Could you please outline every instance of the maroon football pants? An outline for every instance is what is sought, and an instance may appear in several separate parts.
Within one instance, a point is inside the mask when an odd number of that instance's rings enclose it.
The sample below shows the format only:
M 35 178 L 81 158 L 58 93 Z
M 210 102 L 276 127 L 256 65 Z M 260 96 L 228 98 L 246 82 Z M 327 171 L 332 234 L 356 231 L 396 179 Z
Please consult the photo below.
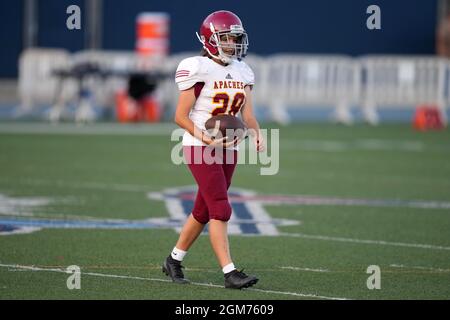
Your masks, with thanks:
M 228 200 L 228 189 L 231 183 L 232 176 L 237 163 L 237 151 L 231 150 L 223 150 L 223 154 L 204 146 L 184 146 L 183 149 L 184 156 L 189 168 L 197 183 L 198 189 L 192 213 L 193 217 L 199 222 L 203 224 L 208 223 L 210 219 L 225 221 L 229 221 L 232 211 L 231 206 Z

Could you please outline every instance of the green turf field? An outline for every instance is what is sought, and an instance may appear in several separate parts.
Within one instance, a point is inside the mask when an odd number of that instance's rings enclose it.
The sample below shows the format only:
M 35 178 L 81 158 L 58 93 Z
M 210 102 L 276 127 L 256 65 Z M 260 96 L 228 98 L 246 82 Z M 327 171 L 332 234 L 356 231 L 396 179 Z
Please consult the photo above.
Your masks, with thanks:
M 300 203 L 280 202 L 262 205 L 272 219 L 295 221 L 295 225 L 277 226 L 278 235 L 230 235 L 231 252 L 236 266 L 260 277 L 260 282 L 252 289 L 237 291 L 223 289 L 223 277 L 210 247 L 207 235 L 201 236 L 184 261 L 186 276 L 194 283 L 184 286 L 173 284 L 161 273 L 160 265 L 175 243 L 178 234 L 173 228 L 119 229 L 46 227 L 32 233 L 0 235 L 0 299 L 325 299 L 450 299 L 450 131 L 417 133 L 407 125 L 385 125 L 374 128 L 360 125 L 349 127 L 320 124 L 304 124 L 280 128 L 280 170 L 276 176 L 260 176 L 258 165 L 239 165 L 232 186 L 254 191 L 260 196 L 288 196 Z M 169 218 L 166 202 L 149 198 L 146 194 L 194 184 L 187 167 L 173 165 L 169 159 L 173 143 L 169 137 L 173 126 L 167 125 L 129 127 L 109 124 L 77 127 L 70 125 L 51 126 L 2 123 L 0 127 L 0 220 L 0 233 L 8 233 L 8 221 L 77 221 L 141 221 L 152 218 Z M 77 264 L 81 269 L 81 290 L 68 290 L 66 267 Z M 381 289 L 368 290 L 366 283 L 369 275 L 366 271 L 369 265 L 379 265 L 381 272 Z M 317 203 L 301 203 L 302 196 L 315 196 Z

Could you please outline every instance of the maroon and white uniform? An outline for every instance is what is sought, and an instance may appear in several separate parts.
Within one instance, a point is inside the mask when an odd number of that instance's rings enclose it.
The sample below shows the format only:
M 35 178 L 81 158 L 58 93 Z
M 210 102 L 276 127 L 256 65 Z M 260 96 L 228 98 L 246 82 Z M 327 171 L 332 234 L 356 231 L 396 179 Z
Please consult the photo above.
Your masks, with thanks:
M 254 84 L 254 74 L 248 65 L 244 61 L 233 60 L 228 66 L 223 66 L 207 57 L 195 56 L 183 60 L 179 65 L 175 74 L 175 82 L 177 83 L 179 90 L 186 90 L 195 86 L 195 92 L 197 99 L 189 115 L 190 118 L 198 128 L 204 130 L 206 121 L 212 116 L 220 114 L 227 114 L 238 116 L 241 108 L 245 105 L 245 86 Z M 205 146 L 205 144 L 186 131 L 183 138 L 183 146 Z
M 210 117 L 220 114 L 227 114 L 238 116 L 241 109 L 245 104 L 246 96 L 244 87 L 254 85 L 254 75 L 251 69 L 241 60 L 246 56 L 248 45 L 248 37 L 239 17 L 228 11 L 218 11 L 209 15 L 203 22 L 197 36 L 203 47 L 210 57 L 200 56 L 190 57 L 180 62 L 175 75 L 175 80 L 180 90 L 186 90 L 194 87 L 196 101 L 190 112 L 189 117 L 199 129 L 205 130 L 205 123 Z M 232 212 L 227 193 L 237 161 L 237 146 L 225 150 L 210 148 L 187 132 L 185 132 L 183 139 L 183 151 L 189 167 L 199 187 L 192 214 L 195 219 L 204 225 L 211 219 L 229 221 Z M 210 157 L 216 158 L 218 153 L 220 158 L 233 159 L 230 163 L 222 159 L 221 163 L 208 161 Z M 200 152 L 202 163 L 197 163 L 196 158 Z M 221 61 L 224 65 L 218 63 L 214 60 Z M 205 152 L 205 148 L 213 153 Z
M 224 66 L 207 57 L 197 56 L 182 60 L 178 67 L 174 78 L 180 90 L 186 90 L 195 87 L 196 102 L 190 112 L 189 117 L 199 129 L 205 130 L 205 123 L 210 117 L 220 114 L 229 114 L 237 116 L 245 103 L 245 86 L 254 84 L 254 74 L 248 65 L 242 61 L 234 60 L 229 64 Z M 227 193 L 237 161 L 237 147 L 231 147 L 222 153 L 222 163 L 210 163 L 214 161 L 206 161 L 199 163 L 194 159 L 194 155 L 206 156 L 204 152 L 206 145 L 186 131 L 183 137 L 183 150 L 186 161 L 199 187 L 192 214 L 196 220 L 205 225 L 211 219 L 215 219 L 225 221 L 229 220 L 232 212 Z M 233 159 L 231 163 L 226 160 Z M 214 150 L 212 155 L 216 156 Z

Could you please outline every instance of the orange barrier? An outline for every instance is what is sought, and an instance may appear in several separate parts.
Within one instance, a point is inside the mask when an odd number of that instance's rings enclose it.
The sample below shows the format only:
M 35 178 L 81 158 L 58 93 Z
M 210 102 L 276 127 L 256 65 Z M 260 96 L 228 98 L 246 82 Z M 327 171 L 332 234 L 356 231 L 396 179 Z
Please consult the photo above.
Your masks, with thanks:
M 136 50 L 138 54 L 157 56 L 166 56 L 169 52 L 169 15 L 165 13 L 158 13 L 142 13 L 137 16 L 136 27 Z
M 442 130 L 445 126 L 444 122 L 442 118 L 441 112 L 437 106 L 431 105 L 423 105 L 417 107 L 414 115 L 412 124 L 414 129 L 421 131 L 434 130 Z
M 136 19 L 136 44 L 135 48 L 136 52 L 139 56 L 145 57 L 139 66 L 141 72 L 145 72 L 151 69 L 152 58 L 165 58 L 169 53 L 169 27 L 170 19 L 168 13 L 158 12 L 143 12 L 138 15 Z M 128 96 L 126 92 L 116 92 L 116 114 L 118 122 L 135 122 L 139 121 L 154 122 L 160 121 L 162 112 L 162 108 L 161 103 L 157 97 L 151 92 L 146 96 L 138 100 L 133 99 L 132 97 Z
M 122 123 L 137 122 L 145 121 L 146 122 L 159 122 L 161 118 L 161 112 L 159 107 L 159 103 L 155 98 L 151 96 L 144 98 L 139 101 L 135 101 L 133 98 L 129 97 L 127 93 L 123 91 L 116 92 L 116 117 L 118 121 Z

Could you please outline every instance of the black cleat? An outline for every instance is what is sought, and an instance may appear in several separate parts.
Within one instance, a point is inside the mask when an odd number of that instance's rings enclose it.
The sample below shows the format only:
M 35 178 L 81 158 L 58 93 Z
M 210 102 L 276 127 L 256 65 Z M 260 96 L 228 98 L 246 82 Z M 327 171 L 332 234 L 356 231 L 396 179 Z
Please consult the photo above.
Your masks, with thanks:
M 189 283 L 189 280 L 185 279 L 184 276 L 182 269 L 185 267 L 181 265 L 181 262 L 174 259 L 169 255 L 164 262 L 162 267 L 162 271 L 173 280 L 173 282 L 181 284 L 185 284 Z
M 240 289 L 250 287 L 257 283 L 259 279 L 254 276 L 249 276 L 242 272 L 244 270 L 238 271 L 237 269 L 225 274 L 225 288 L 238 289 Z

